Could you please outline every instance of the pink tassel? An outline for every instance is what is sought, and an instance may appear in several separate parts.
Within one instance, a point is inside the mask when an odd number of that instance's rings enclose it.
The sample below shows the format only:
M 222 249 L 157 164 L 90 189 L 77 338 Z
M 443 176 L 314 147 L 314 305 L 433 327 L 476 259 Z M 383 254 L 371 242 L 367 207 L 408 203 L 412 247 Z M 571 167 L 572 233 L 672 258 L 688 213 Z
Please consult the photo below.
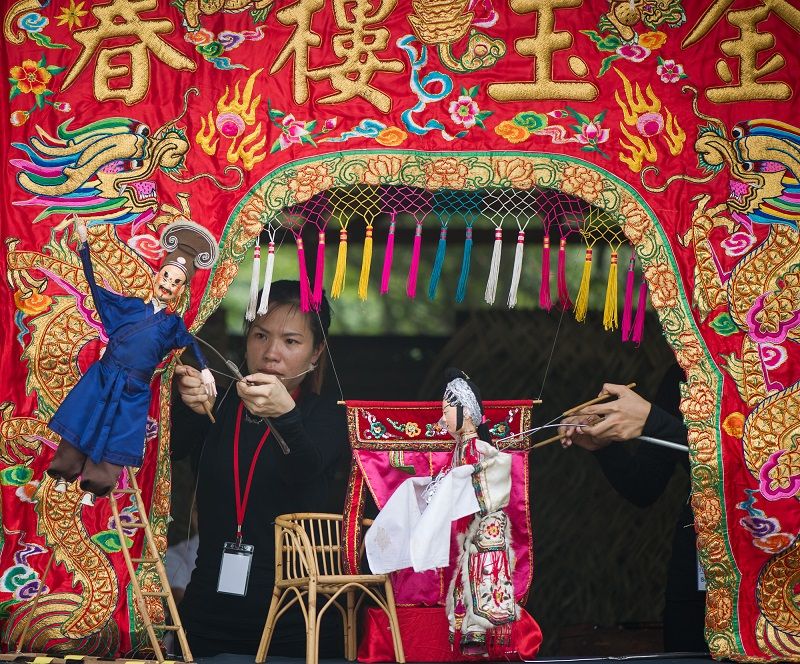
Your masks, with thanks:
M 296 239 L 300 287 L 300 305 L 301 311 L 306 312 L 311 311 L 311 291 L 307 272 L 305 254 L 302 238 L 298 236 Z
M 637 348 L 641 343 L 643 336 L 646 306 L 647 292 L 647 283 L 643 279 L 639 289 L 637 309 L 635 317 L 633 333 L 631 340 L 636 343 Z
M 411 263 L 408 275 L 406 292 L 408 297 L 414 298 L 416 294 L 417 277 L 420 257 L 421 247 L 422 222 L 417 222 L 415 232 Z
M 395 213 L 393 213 L 390 225 L 385 252 L 380 289 L 380 293 L 384 294 L 388 292 L 393 258 L 393 251 L 395 236 L 395 230 L 396 224 L 395 217 Z
M 550 311 L 552 306 L 550 288 L 550 239 L 548 234 L 545 234 L 543 241 L 542 263 L 541 272 L 541 282 L 539 298 L 539 303 L 541 308 Z
M 325 262 L 325 231 L 319 231 L 315 271 L 315 277 L 312 300 L 312 306 L 317 312 L 320 308 L 322 300 L 322 294 L 324 286 Z
M 634 270 L 635 264 L 635 255 L 632 251 L 627 274 L 626 279 L 625 299 L 621 327 L 622 341 L 629 341 L 631 336 L 631 331 L 633 300 Z
M 559 244 L 557 275 L 558 290 L 559 300 L 559 304 L 563 310 L 569 309 L 573 306 L 569 296 L 566 278 L 566 239 L 562 237 Z

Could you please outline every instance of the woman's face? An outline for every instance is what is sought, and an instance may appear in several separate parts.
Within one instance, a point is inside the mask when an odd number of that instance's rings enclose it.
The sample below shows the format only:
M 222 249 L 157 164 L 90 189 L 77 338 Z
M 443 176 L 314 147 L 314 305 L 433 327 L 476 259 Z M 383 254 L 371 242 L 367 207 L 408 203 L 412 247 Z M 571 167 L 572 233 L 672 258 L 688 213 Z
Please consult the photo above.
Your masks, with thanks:
M 301 384 L 312 364 L 316 363 L 323 349 L 322 344 L 315 348 L 312 332 L 307 314 L 300 311 L 298 307 L 288 304 L 273 306 L 266 315 L 258 317 L 252 324 L 248 332 L 246 351 L 247 364 L 249 373 L 264 373 L 274 375 L 282 379 L 287 390 L 291 392 Z

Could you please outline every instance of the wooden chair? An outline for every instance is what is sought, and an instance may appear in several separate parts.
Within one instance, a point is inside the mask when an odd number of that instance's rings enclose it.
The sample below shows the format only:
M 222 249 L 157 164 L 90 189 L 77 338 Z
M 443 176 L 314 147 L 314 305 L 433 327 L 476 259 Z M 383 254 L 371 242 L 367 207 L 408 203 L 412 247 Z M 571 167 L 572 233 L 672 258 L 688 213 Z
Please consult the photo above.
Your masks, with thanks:
M 306 664 L 318 664 L 319 630 L 323 615 L 332 604 L 342 613 L 344 625 L 345 657 L 350 661 L 355 661 L 357 653 L 357 613 L 365 596 L 369 596 L 387 614 L 392 634 L 396 662 L 405 663 L 392 588 L 388 575 L 358 574 L 343 574 L 341 538 L 342 515 L 311 513 L 283 514 L 275 519 L 275 583 L 268 614 L 255 660 L 259 664 L 264 662 L 277 621 L 284 612 L 298 601 L 305 617 L 307 639 Z M 327 599 L 321 608 L 317 608 L 318 596 Z M 372 524 L 371 520 L 365 519 L 361 522 L 365 528 Z M 346 604 L 340 603 L 343 594 Z

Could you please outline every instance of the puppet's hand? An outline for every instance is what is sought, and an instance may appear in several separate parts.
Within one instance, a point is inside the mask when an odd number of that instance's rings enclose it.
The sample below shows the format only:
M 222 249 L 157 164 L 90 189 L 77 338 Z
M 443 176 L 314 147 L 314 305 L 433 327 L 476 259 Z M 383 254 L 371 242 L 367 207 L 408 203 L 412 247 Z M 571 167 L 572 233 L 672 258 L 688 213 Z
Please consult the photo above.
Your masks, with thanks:
M 79 239 L 82 244 L 86 243 L 88 239 L 88 233 L 86 225 L 82 218 L 75 216 L 74 221 L 75 229 L 78 235 Z
M 209 399 L 203 380 L 201 372 L 190 366 L 178 364 L 175 369 L 175 384 L 183 402 L 193 411 L 201 415 L 205 413 L 205 409 L 204 404 L 208 403 L 210 407 L 213 406 L 214 398 Z
M 211 372 L 207 367 L 201 371 L 201 377 L 203 385 L 210 400 L 217 396 L 215 380 Z

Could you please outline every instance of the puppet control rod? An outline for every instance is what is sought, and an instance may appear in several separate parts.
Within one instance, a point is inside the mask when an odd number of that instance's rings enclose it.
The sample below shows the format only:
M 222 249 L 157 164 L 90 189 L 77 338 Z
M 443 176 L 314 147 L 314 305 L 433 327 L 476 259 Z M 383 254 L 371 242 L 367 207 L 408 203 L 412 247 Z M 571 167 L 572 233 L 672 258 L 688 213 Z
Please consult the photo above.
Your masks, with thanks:
M 603 394 L 593 399 L 569 409 L 543 425 L 503 438 L 497 441 L 499 450 L 502 448 L 500 443 L 513 440 L 527 436 L 540 430 L 554 426 L 561 426 L 553 424 L 555 421 L 579 411 L 586 407 L 603 401 L 609 398 L 611 394 Z M 647 436 L 639 436 L 638 439 L 640 440 L 672 449 L 685 452 L 689 451 L 687 446 L 658 438 Z M 533 449 L 545 446 L 559 440 L 562 436 L 556 435 L 542 441 L 531 446 L 529 449 Z M 636 383 L 631 383 L 626 386 L 631 389 L 635 387 Z

